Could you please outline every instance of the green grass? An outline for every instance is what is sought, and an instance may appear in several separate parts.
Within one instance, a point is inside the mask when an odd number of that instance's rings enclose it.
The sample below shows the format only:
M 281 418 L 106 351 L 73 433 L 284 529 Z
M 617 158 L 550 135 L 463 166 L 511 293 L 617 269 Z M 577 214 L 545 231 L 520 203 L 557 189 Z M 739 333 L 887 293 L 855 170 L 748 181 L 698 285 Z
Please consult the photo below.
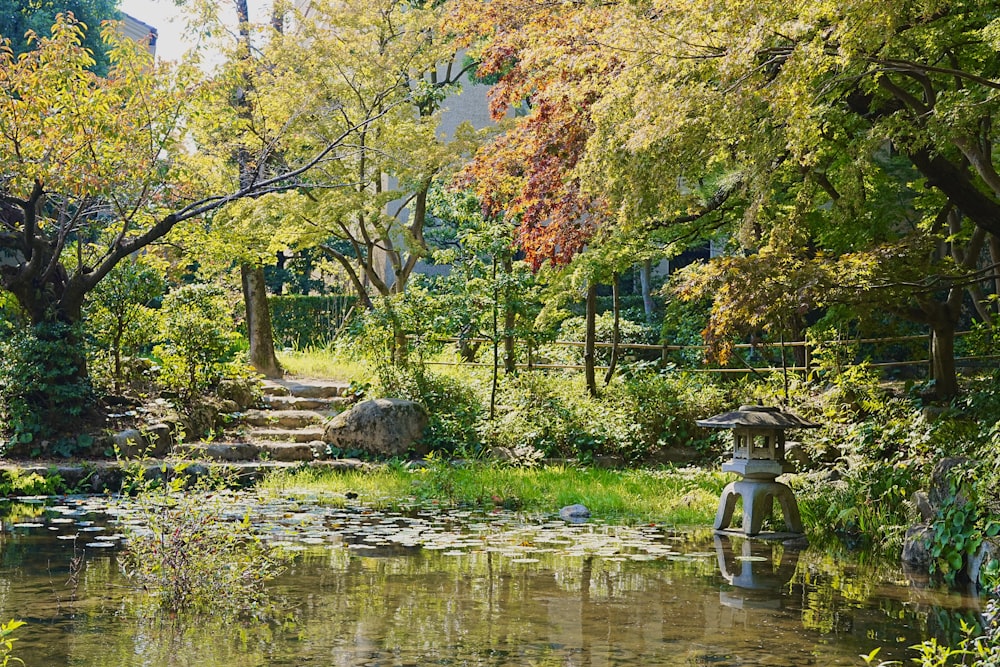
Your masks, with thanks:
M 386 466 L 370 471 L 339 472 L 310 469 L 274 475 L 260 485 L 271 492 L 289 495 L 327 495 L 336 503 L 348 492 L 357 494 L 359 502 L 381 508 L 402 507 L 427 503 L 451 506 L 503 507 L 531 513 L 555 513 L 563 506 L 579 503 L 588 506 L 594 518 L 623 523 L 655 522 L 676 525 L 711 525 L 721 491 L 731 477 L 722 473 L 692 469 L 660 470 L 612 470 L 558 466 L 524 469 L 479 463 L 453 465 L 445 461 L 433 461 L 424 468 L 410 469 L 400 466 Z
M 371 372 L 364 361 L 359 359 L 348 359 L 329 350 L 318 348 L 309 348 L 302 350 L 278 352 L 278 359 L 284 369 L 292 375 L 315 378 L 367 382 L 371 380 Z

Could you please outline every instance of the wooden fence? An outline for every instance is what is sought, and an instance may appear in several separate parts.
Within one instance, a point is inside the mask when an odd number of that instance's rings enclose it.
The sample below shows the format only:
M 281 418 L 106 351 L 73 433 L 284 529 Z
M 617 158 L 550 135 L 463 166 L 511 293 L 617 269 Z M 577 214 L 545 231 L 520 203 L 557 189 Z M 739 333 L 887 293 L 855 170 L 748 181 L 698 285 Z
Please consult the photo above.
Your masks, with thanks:
M 708 347 L 703 345 L 648 344 L 622 343 L 618 345 L 619 353 L 623 361 L 640 357 L 648 361 L 658 358 L 660 367 L 673 366 L 683 371 L 728 374 L 768 373 L 778 371 L 796 372 L 808 375 L 815 367 L 813 360 L 816 347 L 842 347 L 846 350 L 853 347 L 870 346 L 875 348 L 893 345 L 903 345 L 914 348 L 918 345 L 923 354 L 920 358 L 898 359 L 855 358 L 844 362 L 844 366 L 866 361 L 870 367 L 886 370 L 907 367 L 921 367 L 929 374 L 929 334 L 887 338 L 850 339 L 825 341 L 798 341 L 736 345 L 733 363 L 725 367 L 677 363 L 670 353 L 693 351 L 702 354 Z M 560 341 L 556 340 L 528 346 L 526 360 L 515 364 L 517 368 L 533 370 L 585 369 L 584 364 L 566 364 L 537 361 L 538 348 L 561 347 L 583 348 L 587 343 L 576 341 Z M 955 358 L 958 366 L 979 366 L 1000 360 L 1000 355 L 984 356 L 962 356 Z M 469 345 L 480 344 L 492 350 L 492 340 L 485 338 L 434 338 L 435 342 L 458 345 L 463 344 Z M 456 350 L 455 359 L 425 362 L 432 365 L 493 367 L 493 363 L 463 360 Z M 763 351 L 779 359 L 801 359 L 803 363 L 792 362 L 776 366 L 759 358 Z M 598 342 L 594 348 L 605 350 L 613 348 L 612 343 Z M 955 337 L 959 339 L 971 332 L 958 332 Z M 747 352 L 759 357 L 751 361 L 747 359 Z M 596 369 L 606 370 L 608 365 L 595 365 Z M 523 347 L 526 342 L 518 340 L 519 344 Z M 501 341 L 501 358 L 503 353 Z

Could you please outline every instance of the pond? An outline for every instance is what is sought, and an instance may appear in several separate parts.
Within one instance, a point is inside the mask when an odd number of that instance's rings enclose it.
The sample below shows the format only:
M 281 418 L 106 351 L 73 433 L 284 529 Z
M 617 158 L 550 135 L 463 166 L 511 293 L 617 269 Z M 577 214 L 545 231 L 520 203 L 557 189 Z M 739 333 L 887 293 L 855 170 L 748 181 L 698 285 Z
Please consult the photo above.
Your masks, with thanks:
M 30 498 L 1 504 L 0 617 L 24 619 L 14 651 L 29 666 L 186 665 L 240 667 L 262 665 L 407 666 L 442 665 L 513 666 L 801 665 L 861 665 L 860 656 L 881 645 L 880 659 L 908 659 L 906 647 L 932 635 L 950 641 L 957 636 L 960 618 L 975 619 L 977 599 L 913 587 L 896 567 L 882 563 L 842 562 L 814 548 L 799 550 L 776 543 L 717 536 L 706 530 L 681 531 L 660 525 L 620 526 L 593 521 L 574 525 L 551 517 L 527 517 L 515 513 L 419 508 L 403 513 L 383 512 L 360 506 L 332 507 L 317 499 L 267 500 L 248 494 L 226 498 L 229 518 L 242 518 L 249 510 L 267 538 L 298 553 L 272 590 L 287 606 L 287 619 L 239 627 L 211 619 L 185 624 L 164 614 L 137 614 L 129 601 L 134 594 L 118 567 L 124 526 L 136 520 L 128 504 L 105 497 Z

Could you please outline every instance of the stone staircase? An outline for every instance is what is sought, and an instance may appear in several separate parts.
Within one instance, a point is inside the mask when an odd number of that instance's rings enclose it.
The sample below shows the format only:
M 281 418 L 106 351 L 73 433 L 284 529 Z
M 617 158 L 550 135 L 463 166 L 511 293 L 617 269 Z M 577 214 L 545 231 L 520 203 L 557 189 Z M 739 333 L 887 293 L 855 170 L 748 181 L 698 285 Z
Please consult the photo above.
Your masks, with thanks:
M 322 442 L 325 421 L 348 406 L 352 399 L 346 395 L 348 383 L 296 378 L 297 379 L 267 380 L 263 382 L 264 400 L 263 408 L 250 410 L 244 414 L 242 424 L 224 441 L 191 443 L 175 446 L 174 453 L 193 459 L 232 462 L 258 461 L 263 462 L 295 463 L 314 460 L 325 455 L 327 446 Z
M 179 475 L 191 480 L 220 471 L 229 476 L 230 483 L 236 486 L 250 485 L 271 471 L 302 465 L 307 462 L 327 469 L 348 470 L 366 469 L 370 465 L 357 459 L 326 459 L 326 445 L 322 441 L 323 423 L 330 417 L 346 408 L 352 401 L 346 394 L 349 384 L 320 380 L 288 379 L 264 382 L 264 405 L 246 413 L 241 423 L 228 430 L 224 438 L 209 442 L 174 444 L 165 458 L 141 454 L 121 460 L 99 460 L 81 464 L 62 461 L 0 462 L 0 470 L 14 470 L 23 475 L 35 473 L 44 478 L 55 473 L 75 492 L 116 493 L 123 490 L 127 476 L 133 474 L 136 465 L 142 465 L 144 480 L 170 478 Z M 137 430 L 123 432 L 125 440 L 145 437 Z M 161 437 L 169 439 L 169 427 L 165 426 Z

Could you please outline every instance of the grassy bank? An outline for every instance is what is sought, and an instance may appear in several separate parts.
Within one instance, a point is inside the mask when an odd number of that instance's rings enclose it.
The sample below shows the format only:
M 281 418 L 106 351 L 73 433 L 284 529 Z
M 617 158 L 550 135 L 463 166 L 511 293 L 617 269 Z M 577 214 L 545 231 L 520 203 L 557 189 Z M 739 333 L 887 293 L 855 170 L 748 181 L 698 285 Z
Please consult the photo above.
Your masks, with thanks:
M 375 507 L 396 508 L 420 503 L 516 509 L 530 513 L 555 513 L 563 506 L 580 503 L 588 507 L 595 518 L 622 523 L 652 522 L 676 525 L 711 525 L 722 488 L 730 479 L 729 475 L 692 468 L 652 470 L 610 470 L 554 465 L 525 469 L 478 463 L 454 465 L 444 461 L 433 461 L 424 467 L 408 468 L 402 465 L 385 466 L 373 471 L 343 472 L 308 469 L 274 475 L 261 484 L 261 488 L 276 493 L 307 496 L 325 495 L 337 502 L 347 502 L 348 493 L 358 502 Z

